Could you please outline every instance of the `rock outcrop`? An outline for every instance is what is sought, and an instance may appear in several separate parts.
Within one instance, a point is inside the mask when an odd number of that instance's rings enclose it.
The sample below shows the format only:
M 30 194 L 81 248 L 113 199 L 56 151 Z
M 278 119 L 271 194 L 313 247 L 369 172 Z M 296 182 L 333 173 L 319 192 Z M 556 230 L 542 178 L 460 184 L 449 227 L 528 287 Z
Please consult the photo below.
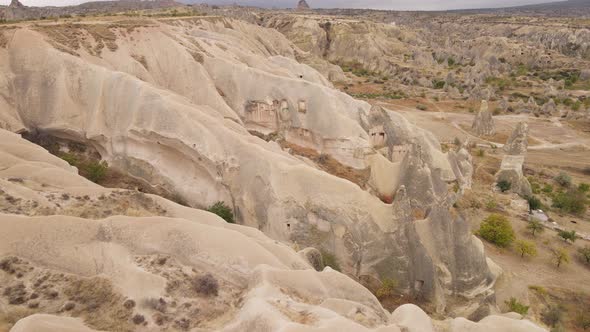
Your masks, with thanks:
M 528 146 L 528 125 L 521 121 L 514 130 L 503 148 L 506 153 L 502 161 L 499 172 L 497 173 L 496 178 L 497 182 L 505 181 L 511 184 L 510 191 L 517 193 L 523 197 L 528 197 L 532 195 L 532 191 L 531 186 L 528 180 L 524 175 L 523 168 L 525 157 Z
M 310 8 L 306 0 L 299 0 L 299 1 L 296 8 L 298 9 L 296 10 L 309 10 Z
M 18 0 L 11 0 L 11 2 L 9 6 L 9 8 L 24 8 L 25 6 Z
M 227 223 L 212 213 L 181 206 L 159 197 L 132 191 L 103 188 L 77 175 L 75 169 L 62 160 L 15 134 L 0 129 L 0 283 L 6 286 L 1 296 L 6 299 L 0 311 L 16 315 L 24 305 L 35 308 L 35 314 L 20 320 L 12 327 L 11 332 L 75 331 L 124 331 L 206 329 L 226 332 L 271 330 L 300 331 L 348 330 L 353 331 L 446 331 L 453 332 L 482 331 L 496 324 L 512 331 L 543 331 L 528 321 L 491 316 L 477 324 L 461 318 L 443 321 L 432 320 L 416 305 L 403 305 L 391 314 L 384 310 L 373 294 L 352 279 L 330 268 L 317 271 L 307 261 L 319 259 L 317 250 L 305 249 L 299 255 L 290 247 L 269 238 L 253 228 Z M 431 220 L 416 224 L 415 233 L 429 232 L 426 223 L 438 224 L 438 215 Z M 42 302 L 31 294 L 43 295 Z M 452 227 L 465 227 L 455 223 Z
M 454 296 L 487 306 L 493 294 L 494 275 L 489 270 L 481 242 L 470 233 L 468 223 L 451 211 L 458 194 L 452 188 L 469 186 L 471 173 L 467 154 L 444 153 L 433 135 L 412 125 L 397 113 L 371 106 L 338 91 L 317 71 L 296 61 L 296 49 L 280 33 L 236 20 L 208 17 L 142 22 L 140 28 L 130 22 L 105 27 L 91 23 L 77 25 L 25 26 L 11 31 L 7 48 L 0 48 L 1 88 L 10 94 L 0 96 L 0 125 L 14 132 L 42 133 L 92 147 L 110 167 L 183 199 L 188 205 L 204 208 L 222 200 L 232 207 L 238 223 L 256 228 L 275 240 L 334 253 L 344 272 L 354 277 L 393 278 L 399 282 L 399 289 L 411 296 L 423 297 L 438 312 L 452 311 L 469 315 L 478 305 L 455 309 Z M 327 170 L 299 156 L 303 150 L 334 161 Z M 76 37 L 100 30 L 96 37 L 108 35 L 110 39 L 73 43 Z M 55 31 L 72 36 L 67 40 L 56 38 Z M 47 85 L 47 77 L 56 78 Z
M 520 122 L 513 131 L 507 141 L 503 148 L 507 155 L 525 155 L 527 151 L 528 147 L 528 133 L 529 131 L 528 124 L 524 122 Z
M 496 130 L 494 121 L 491 113 L 489 109 L 487 101 L 483 100 L 482 99 L 480 111 L 476 115 L 473 122 L 472 127 L 473 132 L 478 136 L 491 136 L 495 134 Z
M 544 104 L 541 109 L 540 113 L 543 115 L 551 116 L 556 114 L 557 112 L 557 107 L 555 102 L 553 98 L 550 98 L 549 101 Z

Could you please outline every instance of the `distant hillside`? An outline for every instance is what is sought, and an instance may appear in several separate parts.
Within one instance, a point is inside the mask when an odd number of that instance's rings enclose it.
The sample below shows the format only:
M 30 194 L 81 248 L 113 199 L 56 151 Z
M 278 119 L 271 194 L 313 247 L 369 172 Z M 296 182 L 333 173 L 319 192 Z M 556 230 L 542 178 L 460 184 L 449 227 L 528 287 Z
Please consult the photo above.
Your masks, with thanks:
M 74 6 L 69 6 L 59 7 L 55 6 L 37 7 L 31 7 L 25 6 L 17 0 L 13 0 L 9 6 L 0 6 L 0 20 L 10 20 L 37 19 L 45 17 L 55 17 L 67 15 L 92 14 L 101 13 L 113 13 L 134 10 L 138 10 L 155 9 L 172 7 L 182 5 L 174 0 L 153 0 L 149 1 L 133 0 L 101 1 L 93 1 Z
M 502 8 L 479 9 L 469 10 L 458 10 L 454 12 L 475 13 L 481 12 L 492 13 L 516 14 L 520 13 L 525 14 L 531 14 L 559 16 L 590 16 L 590 0 L 569 0 L 567 1 L 558 1 L 539 4 Z

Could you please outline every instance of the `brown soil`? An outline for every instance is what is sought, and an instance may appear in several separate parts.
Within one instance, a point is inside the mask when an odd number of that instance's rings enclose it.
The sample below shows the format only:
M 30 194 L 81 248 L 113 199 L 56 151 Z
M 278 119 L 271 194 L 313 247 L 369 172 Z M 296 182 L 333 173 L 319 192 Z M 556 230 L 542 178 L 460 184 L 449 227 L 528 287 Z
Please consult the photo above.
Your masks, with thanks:
M 304 157 L 309 159 L 316 163 L 319 167 L 321 169 L 330 174 L 347 180 L 356 184 L 361 188 L 366 189 L 370 174 L 370 169 L 358 170 L 342 164 L 338 161 L 329 155 L 319 153 L 313 149 L 302 147 L 282 140 L 279 145 L 285 149 L 289 149 L 292 154 Z

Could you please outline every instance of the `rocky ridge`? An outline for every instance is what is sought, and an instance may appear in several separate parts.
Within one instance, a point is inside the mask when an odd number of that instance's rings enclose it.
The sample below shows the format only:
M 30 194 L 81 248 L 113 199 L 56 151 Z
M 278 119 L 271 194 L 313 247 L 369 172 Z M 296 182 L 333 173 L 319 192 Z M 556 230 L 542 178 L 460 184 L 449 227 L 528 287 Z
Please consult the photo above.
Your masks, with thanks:
M 336 91 L 319 72 L 296 61 L 297 48 L 277 32 L 240 21 L 216 17 L 209 17 L 104 25 L 89 24 L 24 27 L 2 32 L 11 40 L 0 52 L 10 98 L 0 97 L 0 103 L 7 110 L 0 119 L 2 127 L 18 133 L 38 132 L 90 146 L 112 167 L 182 197 L 189 205 L 203 208 L 222 200 L 231 205 L 240 224 L 255 227 L 274 239 L 335 253 L 344 271 L 357 279 L 377 280 L 395 277 L 404 293 L 426 299 L 435 311 L 471 315 L 476 307 L 458 307 L 452 299 L 457 296 L 481 303 L 485 313 L 493 308 L 494 274 L 490 271 L 480 241 L 471 234 L 465 221 L 451 207 L 461 193 L 449 189 L 468 185 L 471 172 L 468 153 L 443 153 L 433 135 L 413 126 L 395 112 L 376 108 Z M 319 170 L 318 165 L 298 155 L 302 147 L 336 160 L 333 167 L 353 170 L 370 170 L 371 183 L 354 183 Z M 35 96 L 41 92 L 51 96 L 42 102 Z M 47 87 L 45 77 L 56 77 L 55 83 Z M 281 142 L 289 143 L 292 148 L 281 150 Z M 244 82 L 257 81 L 256 86 Z

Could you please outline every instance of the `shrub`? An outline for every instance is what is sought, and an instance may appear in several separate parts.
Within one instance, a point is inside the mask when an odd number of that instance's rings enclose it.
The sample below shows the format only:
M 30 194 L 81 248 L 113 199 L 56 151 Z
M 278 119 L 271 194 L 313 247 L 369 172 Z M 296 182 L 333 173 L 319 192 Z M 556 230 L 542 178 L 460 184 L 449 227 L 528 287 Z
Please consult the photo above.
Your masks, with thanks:
M 497 187 L 502 191 L 500 192 L 505 192 L 511 189 L 511 182 L 510 182 L 506 180 L 502 180 L 497 183 Z
M 445 81 L 443 80 L 433 80 L 433 85 L 434 89 L 443 89 L 445 85 Z
M 586 212 L 587 206 L 587 198 L 584 193 L 577 190 L 569 190 L 566 192 L 559 192 L 553 196 L 553 207 L 557 208 L 563 212 L 568 213 L 581 215 Z
M 507 247 L 513 242 L 515 238 L 515 234 L 509 221 L 503 216 L 496 214 L 492 214 L 483 221 L 478 232 L 480 236 L 490 242 L 495 244 L 500 247 Z
M 489 210 L 494 210 L 496 209 L 498 205 L 497 203 L 494 199 L 490 199 L 486 204 L 486 209 Z
M 75 154 L 69 153 L 61 153 L 59 157 L 70 164 L 70 165 L 75 166 L 78 164 L 78 159 Z
M 529 229 L 534 237 L 536 234 L 537 233 L 542 233 L 545 229 L 541 222 L 538 220 L 537 219 L 533 219 L 528 223 L 527 228 L 528 229 Z
M 560 172 L 554 179 L 557 183 L 563 187 L 570 187 L 572 181 L 571 176 L 564 172 Z
M 562 238 L 567 242 L 569 239 L 573 244 L 578 237 L 575 230 L 569 231 L 559 230 L 558 232 L 558 236 Z
M 590 190 L 590 184 L 584 183 L 580 183 L 578 187 L 578 191 L 584 193 L 588 193 Z
M 542 206 L 542 204 L 540 200 L 535 196 L 530 196 L 525 198 L 528 202 L 530 211 L 540 209 Z
M 541 316 L 541 320 L 546 324 L 550 326 L 554 327 L 561 321 L 563 314 L 563 310 L 560 306 L 554 305 L 550 305 L 542 311 Z
M 569 253 L 563 248 L 552 248 L 551 251 L 553 256 L 553 260 L 556 264 L 558 269 L 560 267 L 562 263 L 569 263 Z
M 553 186 L 549 184 L 545 184 L 542 190 L 545 193 L 551 193 L 553 190 Z
M 380 288 L 377 290 L 375 295 L 380 299 L 381 299 L 393 296 L 395 293 L 396 288 L 398 284 L 396 280 L 391 278 L 388 278 L 383 280 Z
M 590 264 L 590 246 L 586 246 L 586 247 L 578 249 L 578 251 L 583 259 L 585 259 L 586 263 Z
M 415 107 L 419 110 L 425 111 L 429 108 L 427 106 L 422 104 L 419 104 Z
M 505 301 L 505 303 L 508 307 L 509 308 L 509 312 L 515 312 L 524 316 L 528 313 L 529 307 L 519 302 L 516 298 L 512 297 L 511 297 L 509 301 Z
M 143 315 L 137 314 L 135 315 L 134 315 L 132 319 L 133 323 L 137 325 L 142 324 L 145 322 L 145 317 Z
M 535 244 L 532 242 L 524 240 L 519 240 L 515 242 L 515 247 L 517 251 L 521 256 L 522 259 L 525 256 L 533 257 L 537 255 L 537 250 Z
M 235 223 L 232 209 L 227 206 L 224 202 L 220 201 L 212 205 L 206 210 L 217 215 L 229 223 Z
M 579 100 L 575 102 L 572 106 L 572 110 L 577 111 L 579 111 L 582 105 L 582 104 Z
M 207 296 L 217 296 L 219 287 L 218 281 L 210 273 L 205 275 L 194 278 L 193 283 L 193 289 L 198 293 Z
M 103 161 L 99 162 L 93 161 L 83 164 L 83 171 L 86 175 L 87 178 L 93 182 L 98 183 L 105 178 L 107 173 L 108 167 L 107 163 Z
M 590 329 L 590 313 L 587 311 L 580 311 L 576 316 L 574 322 L 576 326 L 584 330 L 586 330 Z
M 547 295 L 547 291 L 544 287 L 537 285 L 531 285 L 527 287 L 530 288 L 528 289 L 535 291 L 541 295 Z
M 484 150 L 480 148 L 480 149 L 477 150 L 477 157 L 483 157 L 485 156 L 485 152 Z
M 321 249 L 322 258 L 325 266 L 328 266 L 337 271 L 341 271 L 341 269 L 338 261 L 335 255 L 329 252 L 322 250 Z

